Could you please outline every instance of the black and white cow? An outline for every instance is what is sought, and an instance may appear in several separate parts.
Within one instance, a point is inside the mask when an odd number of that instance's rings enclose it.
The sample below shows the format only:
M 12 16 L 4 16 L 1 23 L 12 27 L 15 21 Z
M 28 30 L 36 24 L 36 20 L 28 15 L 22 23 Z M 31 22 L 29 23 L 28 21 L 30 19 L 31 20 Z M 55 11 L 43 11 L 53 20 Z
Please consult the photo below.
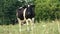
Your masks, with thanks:
M 18 13 L 16 14 L 19 24 L 20 32 L 21 30 L 21 24 L 26 22 L 27 23 L 27 30 L 29 26 L 28 25 L 31 24 L 31 27 L 33 25 L 34 21 L 35 14 L 34 9 L 35 5 L 26 5 L 22 7 L 19 7 L 16 12 Z M 30 23 L 29 24 L 29 22 L 30 22 Z M 32 30 L 32 27 L 31 28 Z

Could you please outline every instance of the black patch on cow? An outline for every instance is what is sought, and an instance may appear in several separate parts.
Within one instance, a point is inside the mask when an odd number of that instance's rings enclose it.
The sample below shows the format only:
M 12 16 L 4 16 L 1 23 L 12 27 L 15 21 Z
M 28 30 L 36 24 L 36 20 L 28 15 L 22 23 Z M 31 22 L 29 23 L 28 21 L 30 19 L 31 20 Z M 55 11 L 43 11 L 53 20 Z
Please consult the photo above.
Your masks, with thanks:
M 26 19 L 30 18 L 30 19 L 34 17 L 35 15 L 34 10 L 35 9 L 31 6 L 27 8 L 25 15 Z

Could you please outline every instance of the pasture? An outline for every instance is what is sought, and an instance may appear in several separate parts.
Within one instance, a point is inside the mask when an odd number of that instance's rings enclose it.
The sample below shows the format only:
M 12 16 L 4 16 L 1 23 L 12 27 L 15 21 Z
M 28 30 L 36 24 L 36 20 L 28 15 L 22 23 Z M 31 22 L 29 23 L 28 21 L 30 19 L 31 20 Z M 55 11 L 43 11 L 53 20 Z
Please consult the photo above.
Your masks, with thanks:
M 50 21 L 52 22 L 46 21 L 40 21 L 40 23 L 37 23 L 37 21 L 34 25 L 33 34 L 60 34 L 60 21 Z M 18 24 L 14 25 L 0 25 L 0 34 L 19 34 L 19 29 Z M 27 32 L 26 29 L 26 25 L 24 26 L 22 26 L 22 32 L 20 33 L 25 34 L 31 34 L 31 32 Z

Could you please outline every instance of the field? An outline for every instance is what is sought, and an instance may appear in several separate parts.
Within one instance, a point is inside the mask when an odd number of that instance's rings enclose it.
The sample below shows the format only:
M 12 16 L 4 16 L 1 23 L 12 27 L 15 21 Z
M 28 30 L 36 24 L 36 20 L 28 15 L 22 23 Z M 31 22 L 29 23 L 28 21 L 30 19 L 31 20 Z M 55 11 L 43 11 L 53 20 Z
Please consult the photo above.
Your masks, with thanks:
M 36 22 L 34 25 L 33 34 L 55 34 L 60 34 L 60 21 L 53 21 L 49 22 L 49 21 L 44 22 L 46 21 L 42 21 L 39 23 Z M 19 29 L 18 24 L 14 25 L 0 25 L 0 34 L 19 34 Z M 22 30 L 21 34 L 32 34 L 31 32 L 26 31 L 26 26 L 22 26 Z

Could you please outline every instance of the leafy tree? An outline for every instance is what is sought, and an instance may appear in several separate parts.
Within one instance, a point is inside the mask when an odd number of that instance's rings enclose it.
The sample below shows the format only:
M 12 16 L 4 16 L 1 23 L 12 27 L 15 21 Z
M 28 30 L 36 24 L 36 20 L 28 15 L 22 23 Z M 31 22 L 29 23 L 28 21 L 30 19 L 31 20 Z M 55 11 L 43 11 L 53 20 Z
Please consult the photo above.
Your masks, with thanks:
M 48 20 L 48 19 L 52 20 L 59 19 L 60 17 L 60 1 L 58 0 L 36 0 L 35 2 L 36 6 L 35 10 L 36 12 L 36 19 L 39 20 Z

